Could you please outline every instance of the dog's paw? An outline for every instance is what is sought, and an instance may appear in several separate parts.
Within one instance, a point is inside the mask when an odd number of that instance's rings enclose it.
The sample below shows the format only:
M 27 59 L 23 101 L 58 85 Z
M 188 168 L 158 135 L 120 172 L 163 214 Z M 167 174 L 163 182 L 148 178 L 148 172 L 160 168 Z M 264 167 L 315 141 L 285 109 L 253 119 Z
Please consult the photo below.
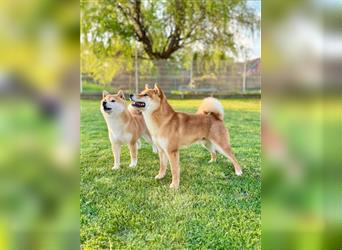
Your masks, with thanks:
M 235 172 L 237 176 L 241 176 L 242 174 L 242 170 L 240 169 L 238 170 L 235 171 Z
M 178 189 L 179 188 L 179 184 L 171 183 L 170 186 L 170 188 L 174 189 Z
M 153 153 L 158 153 L 158 149 L 154 144 L 152 147 Z
M 154 179 L 159 180 L 165 177 L 165 173 L 164 175 L 159 174 L 154 177 L 156 178 Z
M 116 170 L 120 169 L 120 165 L 114 165 L 112 168 L 112 170 Z
M 215 163 L 217 161 L 212 159 L 208 161 L 209 165 L 211 163 Z
M 135 168 L 137 165 L 137 160 L 133 161 L 132 160 L 129 166 L 131 168 Z

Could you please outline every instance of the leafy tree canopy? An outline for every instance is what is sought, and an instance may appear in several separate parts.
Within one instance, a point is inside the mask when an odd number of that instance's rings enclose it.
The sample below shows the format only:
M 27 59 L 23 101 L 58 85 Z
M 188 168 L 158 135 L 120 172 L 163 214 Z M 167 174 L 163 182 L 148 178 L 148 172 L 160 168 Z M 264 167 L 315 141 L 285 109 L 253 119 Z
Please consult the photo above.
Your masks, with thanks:
M 139 44 L 144 52 L 141 56 L 152 60 L 165 59 L 171 58 L 177 52 L 191 47 L 192 50 L 211 51 L 217 50 L 235 52 L 236 50 L 233 26 L 237 26 L 250 29 L 255 28 L 257 21 L 253 11 L 247 7 L 245 0 L 198 0 L 194 1 L 184 0 L 150 0 L 146 1 L 136 0 L 104 0 L 97 2 L 83 2 L 82 7 L 82 42 L 90 43 L 95 53 L 112 56 L 117 52 L 116 44 L 119 38 L 123 49 L 128 53 L 134 51 L 135 41 Z

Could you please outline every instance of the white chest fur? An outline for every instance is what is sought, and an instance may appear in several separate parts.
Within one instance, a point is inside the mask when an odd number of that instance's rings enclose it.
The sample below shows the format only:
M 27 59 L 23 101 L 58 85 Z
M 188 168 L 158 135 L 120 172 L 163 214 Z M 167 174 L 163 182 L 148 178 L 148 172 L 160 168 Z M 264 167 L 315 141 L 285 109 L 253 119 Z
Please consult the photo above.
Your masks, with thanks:
M 119 118 L 107 118 L 106 121 L 108 129 L 110 141 L 116 143 L 129 143 L 132 138 L 132 134 L 126 131 L 127 125 Z
M 154 122 L 156 121 L 153 121 L 151 113 L 147 111 L 143 112 L 143 114 L 144 120 L 149 131 L 152 136 L 155 135 L 157 135 L 159 131 L 159 126 Z
M 167 151 L 168 146 L 169 142 L 170 141 L 166 138 L 156 136 L 152 136 L 152 140 L 154 144 L 156 144 L 158 148 L 162 149 L 163 151 Z
M 166 138 L 159 136 L 160 129 L 158 125 L 152 118 L 152 117 L 151 113 L 147 112 L 144 112 L 143 114 L 146 125 L 151 135 L 153 143 L 159 148 L 165 151 L 166 151 L 169 143 L 169 140 Z

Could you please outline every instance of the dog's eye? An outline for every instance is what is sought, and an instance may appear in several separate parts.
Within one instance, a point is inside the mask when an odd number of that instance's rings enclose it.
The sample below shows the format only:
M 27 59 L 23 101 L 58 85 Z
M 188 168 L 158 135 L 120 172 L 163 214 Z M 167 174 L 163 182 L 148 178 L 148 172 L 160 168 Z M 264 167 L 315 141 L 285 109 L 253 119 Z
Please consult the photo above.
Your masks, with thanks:
M 148 94 L 144 94 L 145 97 L 149 95 Z
M 115 100 L 111 100 L 111 102 L 115 102 Z

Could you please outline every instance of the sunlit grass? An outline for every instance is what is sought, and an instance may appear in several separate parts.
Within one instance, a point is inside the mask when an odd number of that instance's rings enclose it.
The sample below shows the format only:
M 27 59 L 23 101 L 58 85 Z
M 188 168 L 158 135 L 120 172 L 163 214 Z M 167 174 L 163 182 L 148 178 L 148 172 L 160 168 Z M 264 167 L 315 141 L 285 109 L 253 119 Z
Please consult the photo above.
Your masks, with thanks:
M 252 99 L 222 100 L 225 110 L 225 122 L 230 131 L 232 147 L 244 171 L 242 178 L 235 176 L 232 164 L 221 155 L 216 164 L 208 164 L 210 157 L 209 153 L 199 145 L 193 145 L 181 151 L 181 186 L 178 191 L 170 190 L 171 175 L 169 169 L 165 178 L 160 181 L 153 180 L 159 169 L 159 161 L 157 155 L 152 153 L 150 145 L 144 143 L 139 153 L 137 169 L 128 169 L 129 157 L 127 146 L 123 147 L 121 169 L 115 172 L 111 170 L 113 159 L 105 123 L 99 110 L 99 101 L 81 101 L 81 243 L 83 248 L 99 249 L 119 248 L 140 249 L 160 249 L 171 248 L 175 249 L 194 248 L 247 249 L 260 248 L 261 224 L 261 211 L 260 128 L 260 100 Z M 201 100 L 172 100 L 171 104 L 179 111 L 195 111 Z

